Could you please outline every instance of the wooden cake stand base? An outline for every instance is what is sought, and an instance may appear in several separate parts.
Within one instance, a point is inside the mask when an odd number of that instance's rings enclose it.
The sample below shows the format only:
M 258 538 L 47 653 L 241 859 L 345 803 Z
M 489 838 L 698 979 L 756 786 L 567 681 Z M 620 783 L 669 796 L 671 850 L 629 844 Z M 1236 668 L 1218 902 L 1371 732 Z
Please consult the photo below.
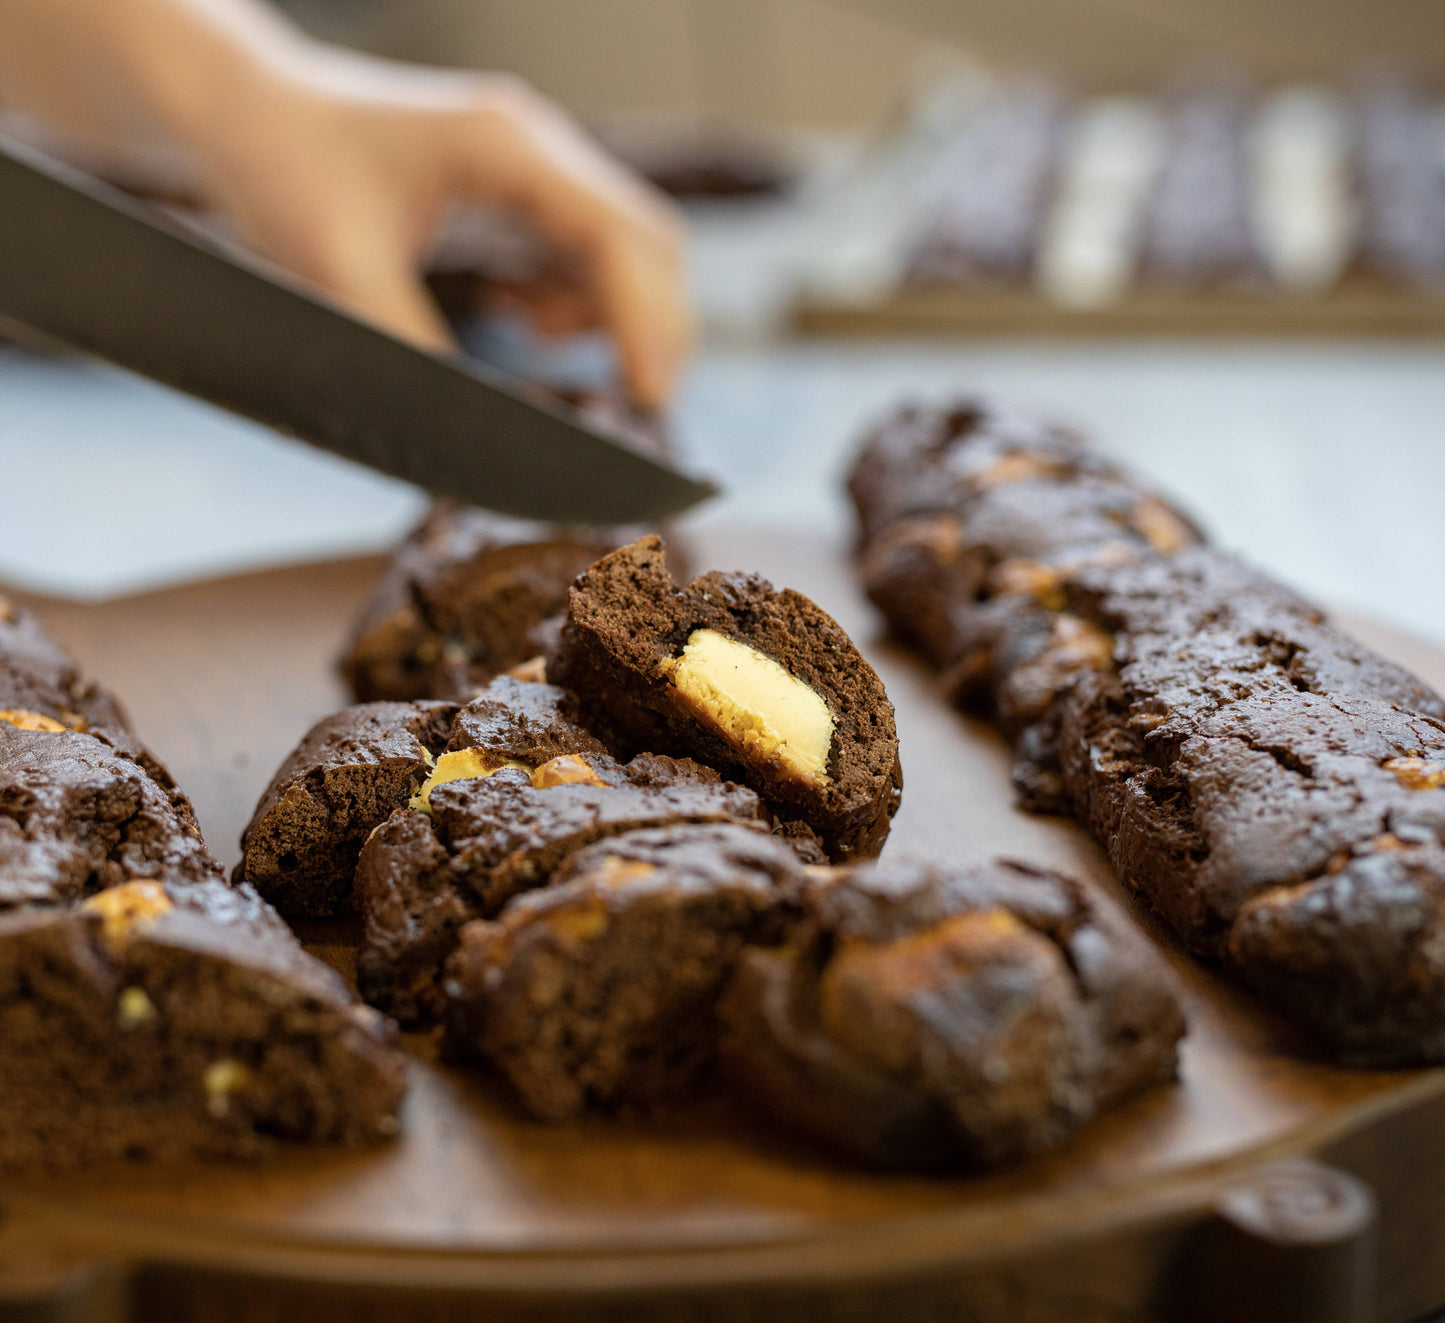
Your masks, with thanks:
M 976 1178 L 879 1175 L 856 1169 L 710 1105 L 662 1127 L 596 1119 L 558 1127 L 527 1121 L 495 1081 L 438 1067 L 421 1039 L 400 1141 L 360 1155 L 299 1151 L 267 1166 L 127 1167 L 0 1186 L 0 1316 L 32 1319 L 359 1320 L 928 1320 L 1097 1323 L 1166 1318 L 1325 1323 L 1411 1319 L 1445 1300 L 1445 1071 L 1359 1073 L 1324 1064 L 1249 996 L 1182 954 L 1145 911 L 1125 903 L 1170 955 L 1182 981 L 1190 1024 L 1178 1086 L 1156 1089 L 1101 1118 L 1060 1150 L 1006 1173 Z M 310 723 L 344 701 L 330 664 L 382 563 L 369 559 L 255 574 L 97 606 L 33 603 L 89 670 L 125 697 L 138 728 L 192 796 L 213 849 L 231 864 L 238 835 L 270 774 Z M 879 639 L 879 625 L 854 586 L 844 548 L 774 532 L 733 528 L 694 538 L 697 566 L 756 569 L 815 598 L 852 632 L 881 673 L 897 708 L 907 789 L 888 850 L 950 860 L 1012 855 L 1054 864 L 1122 892 L 1097 847 L 1070 821 L 1026 816 L 1012 807 L 1002 740 L 944 705 L 919 665 Z M 1359 634 L 1444 688 L 1445 653 L 1360 621 Z M 306 934 L 321 953 L 345 962 L 325 928 Z

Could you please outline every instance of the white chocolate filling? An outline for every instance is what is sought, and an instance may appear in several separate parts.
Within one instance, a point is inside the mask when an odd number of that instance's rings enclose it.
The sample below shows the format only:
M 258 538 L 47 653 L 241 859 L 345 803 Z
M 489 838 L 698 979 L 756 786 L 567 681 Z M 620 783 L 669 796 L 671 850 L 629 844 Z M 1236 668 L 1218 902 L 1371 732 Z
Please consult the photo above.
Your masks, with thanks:
M 1067 307 L 1102 307 L 1120 298 L 1132 277 L 1144 207 L 1162 153 L 1162 134 L 1158 113 L 1136 97 L 1103 98 L 1082 111 L 1071 130 L 1062 158 L 1052 207 L 1041 238 L 1037 267 L 1040 284 L 1048 298 Z
M 430 813 L 430 793 L 439 785 L 459 780 L 488 777 L 504 767 L 516 767 L 531 773 L 532 767 L 515 760 L 503 759 L 480 748 L 471 747 L 442 754 L 436 761 L 434 769 L 408 803 L 411 809 Z
M 1254 222 L 1267 265 L 1278 282 L 1292 291 L 1314 293 L 1334 285 L 1351 255 L 1357 235 L 1358 210 L 1353 193 L 1349 115 L 1336 96 L 1323 89 L 1297 85 L 1270 96 L 1255 119 L 1249 142 Z
M 825 784 L 835 722 L 825 700 L 814 689 L 787 671 L 781 664 L 746 644 L 707 628 L 692 632 L 680 656 L 662 663 L 664 671 L 698 716 L 751 753 L 779 765 L 788 774 L 807 781 Z

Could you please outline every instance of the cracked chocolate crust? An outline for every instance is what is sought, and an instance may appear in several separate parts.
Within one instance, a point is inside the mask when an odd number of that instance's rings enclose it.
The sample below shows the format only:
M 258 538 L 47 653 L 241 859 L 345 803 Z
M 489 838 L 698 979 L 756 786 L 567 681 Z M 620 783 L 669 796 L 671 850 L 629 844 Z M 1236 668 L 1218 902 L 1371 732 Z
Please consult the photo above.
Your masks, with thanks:
M 601 754 L 563 758 L 588 779 L 562 783 L 545 777 L 546 763 L 536 776 L 516 767 L 437 786 L 431 793 L 430 812 L 407 808 L 394 814 L 365 842 L 356 869 L 357 898 L 366 924 L 357 964 L 359 985 L 365 998 L 405 1021 L 430 1021 L 442 1013 L 441 972 L 465 922 L 495 916 L 513 896 L 544 886 L 569 857 L 593 842 L 644 828 L 682 824 L 744 822 L 766 828 L 770 818 L 753 791 L 720 780 L 714 771 L 693 762 L 644 753 L 625 765 Z
M 545 651 L 549 623 L 565 611 L 568 586 L 588 565 L 629 538 L 629 530 L 566 528 L 439 501 L 397 552 L 359 620 L 339 666 L 358 701 L 440 699 L 466 702 L 494 677 Z
M 618 550 L 591 567 L 574 585 L 559 642 L 548 658 L 547 678 L 576 692 L 591 723 L 616 751 L 649 750 L 698 760 L 758 792 L 782 822 L 797 821 L 816 832 L 829 858 L 838 862 L 871 856 L 881 849 L 901 799 L 902 780 L 893 710 L 880 680 L 838 624 L 810 600 L 791 590 L 778 590 L 760 576 L 712 572 L 678 589 L 667 569 L 661 541 L 655 535 Z M 679 654 L 695 630 L 711 630 L 761 652 L 824 699 L 833 723 L 825 780 L 804 780 L 698 718 L 668 679 L 662 665 Z
M 94 736 L 64 729 L 22 729 L 0 722 L 0 1168 L 65 1167 L 113 1158 L 260 1157 L 273 1149 L 275 1139 L 357 1143 L 393 1134 L 406 1071 L 387 1020 L 357 1003 L 338 976 L 306 953 L 276 913 L 249 886 L 229 887 L 192 824 L 141 767 Z
M 279 1139 L 358 1143 L 395 1134 L 406 1069 L 389 1021 L 356 1001 L 338 975 L 306 953 L 274 910 L 247 885 L 229 886 L 201 838 L 188 804 L 139 745 L 108 695 L 86 682 L 37 624 L 0 601 L 0 848 L 0 1169 L 60 1168 L 117 1158 L 264 1157 Z
M 553 1121 L 575 1117 L 590 1108 L 654 1108 L 687 1096 L 710 1068 L 717 1039 L 716 1003 L 745 944 L 776 940 L 786 932 L 804 872 L 792 848 L 753 823 L 659 826 L 594 842 L 570 857 L 547 887 L 516 897 L 495 920 L 469 923 L 447 968 L 447 1041 L 454 1056 L 487 1060 L 506 1076 L 531 1114 Z
M 857 472 L 898 469 L 898 476 L 854 491 L 866 531 L 859 558 L 868 593 L 901 635 L 913 639 L 940 670 L 958 703 L 992 711 L 1016 745 L 1015 784 L 1026 807 L 1075 813 L 1095 831 L 1125 882 L 1145 896 L 1196 954 L 1222 961 L 1341 1060 L 1383 1066 L 1445 1059 L 1445 704 L 1421 682 L 1344 635 L 1310 604 L 1241 562 L 1202 543 L 1192 524 L 1166 502 L 1098 461 L 1056 466 L 1057 447 L 1017 438 L 1001 453 L 988 408 L 968 402 L 946 413 L 905 415 L 868 441 Z M 929 509 L 869 506 L 872 486 L 907 488 L 928 468 L 996 475 L 962 481 Z
M 194 824 L 193 808 L 162 763 L 139 741 L 116 697 L 82 675 L 73 659 L 48 635 L 34 615 L 0 595 L 0 713 L 38 714 L 68 729 L 92 735 L 141 767 L 169 796 L 177 812 Z
M 328 717 L 312 728 L 275 774 L 241 839 L 242 857 L 234 873 L 237 881 L 248 881 L 283 914 L 302 916 L 335 915 L 349 902 L 356 858 L 367 835 L 414 792 L 449 739 L 457 705 L 439 702 L 400 703 L 380 702 L 354 706 Z
M 493 679 L 544 653 L 558 628 L 571 581 L 596 559 L 644 534 L 646 528 L 564 525 L 519 519 L 441 499 L 402 543 L 358 620 L 338 667 L 359 702 L 433 699 L 467 702 Z M 658 417 L 640 412 L 619 393 L 535 387 L 540 399 L 562 401 L 622 444 L 665 460 L 673 451 L 667 428 Z
M 318 723 L 280 767 L 242 837 L 243 854 L 235 878 L 250 882 L 285 915 L 330 916 L 351 907 L 355 867 L 363 843 L 392 813 L 408 804 L 446 753 L 477 748 L 498 766 L 512 760 L 533 767 L 564 754 L 606 754 L 603 744 L 577 723 L 574 697 L 552 686 L 498 677 L 467 705 L 429 701 L 410 703 L 378 702 L 350 707 Z
M 220 867 L 207 851 L 192 820 L 178 811 L 170 795 L 139 766 L 93 735 L 67 730 L 23 730 L 0 720 L 0 911 L 21 906 L 56 906 L 74 903 L 105 889 L 142 878 L 189 885 L 220 878 Z
M 788 944 L 745 951 L 721 1008 L 723 1067 L 739 1092 L 791 1129 L 884 1167 L 997 1166 L 1054 1145 L 1073 1129 L 1137 1089 L 1173 1078 L 1184 1022 L 1164 963 L 1109 901 L 1063 875 L 1004 861 L 968 870 L 886 860 L 813 876 L 803 888 L 801 921 Z

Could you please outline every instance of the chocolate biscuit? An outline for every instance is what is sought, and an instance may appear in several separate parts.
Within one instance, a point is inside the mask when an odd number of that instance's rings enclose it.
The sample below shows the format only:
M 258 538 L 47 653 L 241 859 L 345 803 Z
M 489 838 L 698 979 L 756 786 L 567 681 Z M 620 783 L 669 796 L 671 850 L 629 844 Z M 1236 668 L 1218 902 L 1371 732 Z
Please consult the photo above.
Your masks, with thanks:
M 343 710 L 316 725 L 279 769 L 242 838 L 243 856 L 235 877 L 250 882 L 285 914 L 333 915 L 349 904 L 358 852 L 367 836 L 393 813 L 435 783 L 512 764 L 533 767 L 566 753 L 606 753 L 603 745 L 576 722 L 576 700 L 556 687 L 499 677 L 467 706 L 438 702 L 364 704 Z
M 548 678 L 576 692 L 590 724 L 621 752 L 648 750 L 697 759 L 759 792 L 781 822 L 799 821 L 815 832 L 834 861 L 868 856 L 881 849 L 902 790 L 892 707 L 876 674 L 834 620 L 796 591 L 777 589 L 756 575 L 709 573 L 679 590 L 668 573 L 660 540 L 650 536 L 617 551 L 592 566 L 574 585 L 558 645 L 548 660 Z
M 439 500 L 398 550 L 359 619 L 339 667 L 358 701 L 440 699 L 467 702 L 493 678 L 543 653 L 554 636 L 571 581 L 593 561 L 647 531 L 643 528 L 564 525 L 520 519 Z M 643 453 L 666 459 L 671 453 L 670 441 L 658 418 L 641 414 L 617 393 L 538 390 L 539 395 L 574 406 L 587 421 Z
M 220 878 L 220 867 L 207 851 L 192 820 L 178 810 L 172 797 L 138 765 L 95 736 L 62 728 L 21 728 L 0 720 L 0 911 L 19 906 L 65 906 L 109 887 L 143 878 L 186 885 Z
M 417 790 L 447 745 L 455 704 L 378 702 L 347 708 L 315 725 L 275 774 L 241 839 L 242 855 L 235 879 L 249 882 L 285 915 L 314 916 L 337 914 L 350 895 L 356 857 L 366 836 Z
M 1006 862 L 966 870 L 905 862 L 875 862 L 813 878 L 803 891 L 803 920 L 787 945 L 747 950 L 722 1004 L 724 1068 L 740 1092 L 785 1127 L 885 1167 L 996 1166 L 1052 1146 L 1092 1116 L 1146 1085 L 1173 1078 L 1184 1022 L 1164 964 L 1111 902 L 1061 875 Z
M 357 1144 L 395 1135 L 406 1069 L 385 1018 L 356 1002 L 335 972 L 306 954 L 271 909 L 247 888 L 233 889 L 218 881 L 169 886 L 147 881 L 122 882 L 79 905 L 19 908 L 0 914 L 0 1169 L 79 1167 L 113 1159 L 256 1158 L 273 1152 L 278 1140 Z
M 279 1138 L 323 1142 L 360 1142 L 394 1133 L 406 1075 L 387 1020 L 357 1003 L 336 973 L 306 954 L 279 916 L 248 886 L 229 887 L 203 842 L 187 803 L 145 752 L 106 693 L 88 682 L 36 624 L 0 602 L 0 808 L 0 1168 L 64 1167 L 119 1157 L 260 1156 Z
M 1228 79 L 1209 79 L 1178 88 L 1168 100 L 1163 163 L 1144 209 L 1140 275 L 1152 283 L 1190 290 L 1230 283 L 1264 284 L 1267 271 L 1252 218 L 1247 138 L 1251 104 L 1245 88 Z
M 1361 84 L 1355 100 L 1354 164 L 1360 208 L 1359 263 L 1364 269 L 1419 290 L 1438 293 L 1445 284 L 1445 161 L 1441 156 L 1437 110 L 1412 86 L 1402 80 L 1376 77 Z
M 1026 280 L 1034 265 L 1047 210 L 1053 194 L 1064 133 L 1065 100 L 1056 87 L 1045 82 L 1019 80 L 978 111 L 945 147 L 933 168 L 929 206 L 907 262 L 908 280 L 922 284 L 971 284 Z
M 1445 896 L 1445 702 L 1419 681 L 1335 629 L 1318 609 L 1231 556 L 1207 546 L 1176 510 L 1121 473 L 1107 478 L 1109 510 L 1133 508 L 1116 541 L 1078 535 L 1104 510 L 1100 475 L 1061 470 L 953 492 L 937 510 L 884 523 L 856 490 L 868 534 L 860 555 L 869 594 L 905 637 L 923 598 L 928 620 L 947 622 L 930 652 L 961 703 L 994 711 L 1016 743 L 1015 781 L 1025 805 L 1074 812 L 1094 829 L 1124 880 L 1146 897 L 1196 953 L 1225 963 L 1344 1061 L 1382 1065 L 1445 1059 L 1445 973 L 1439 954 Z M 938 447 L 961 467 L 975 445 L 988 452 L 987 427 L 935 425 L 936 450 L 916 456 L 890 433 L 920 431 L 912 414 L 868 443 L 860 470 L 898 465 L 895 488 L 913 483 L 912 469 L 938 465 Z
M 766 824 L 764 807 L 751 790 L 721 781 L 712 770 L 688 761 L 643 754 L 625 766 L 601 754 L 559 756 L 534 768 L 504 764 L 439 784 L 377 829 L 363 846 L 356 871 L 356 889 L 366 928 L 358 959 L 358 980 L 364 997 L 404 1020 L 429 1020 L 442 1010 L 438 980 L 464 922 L 495 916 L 513 895 L 544 885 L 569 856 L 597 840 L 648 827 L 738 820 Z
M 1025 805 L 1039 810 L 1070 811 L 1055 753 L 1057 712 L 1053 692 L 1083 668 L 1107 663 L 1109 640 L 1093 625 L 1061 610 L 1071 574 L 1086 566 L 1124 564 L 1143 556 L 1171 555 L 1202 537 L 1194 522 L 1176 506 L 1095 455 L 1068 428 L 1001 409 L 987 400 L 967 399 L 934 411 L 906 407 L 873 432 L 858 459 L 849 485 L 863 530 L 859 561 L 864 587 L 896 632 L 945 673 L 948 686 L 961 704 L 994 712 L 1016 744 L 1015 784 Z
M 546 621 L 563 613 L 569 583 L 591 563 L 624 540 L 607 529 L 563 528 L 440 501 L 400 548 L 362 614 L 340 666 L 358 700 L 469 699 L 492 678 L 544 651 Z
M 580 850 L 553 874 L 551 886 L 514 898 L 494 921 L 467 924 L 447 971 L 448 1041 L 456 1055 L 488 1060 L 507 1077 L 530 1113 L 547 1120 L 569 1119 L 589 1107 L 652 1106 L 684 1097 L 711 1062 L 716 1039 L 715 1004 L 745 943 L 774 938 L 803 876 L 798 857 L 788 846 L 756 825 L 667 826 L 615 836 Z
M 137 763 L 169 795 L 177 811 L 194 823 L 193 809 L 162 763 L 138 739 L 117 699 L 105 689 L 83 676 L 73 659 L 42 627 L 34 615 L 0 596 L 0 720 L 15 724 L 35 724 L 26 715 L 89 734 L 111 746 L 117 753 Z

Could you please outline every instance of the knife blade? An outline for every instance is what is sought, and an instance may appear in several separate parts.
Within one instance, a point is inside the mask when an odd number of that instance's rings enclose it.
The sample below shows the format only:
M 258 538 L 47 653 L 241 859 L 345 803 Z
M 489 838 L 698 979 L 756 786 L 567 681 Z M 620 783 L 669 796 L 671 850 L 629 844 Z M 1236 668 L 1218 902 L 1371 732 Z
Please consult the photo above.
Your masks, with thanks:
M 343 312 L 281 271 L 191 232 L 164 214 L 33 149 L 0 135 L 0 316 L 67 346 L 96 356 L 434 492 L 518 516 L 568 523 L 618 524 L 656 520 L 712 496 L 716 488 L 639 452 L 518 380 L 476 362 L 427 353 Z

